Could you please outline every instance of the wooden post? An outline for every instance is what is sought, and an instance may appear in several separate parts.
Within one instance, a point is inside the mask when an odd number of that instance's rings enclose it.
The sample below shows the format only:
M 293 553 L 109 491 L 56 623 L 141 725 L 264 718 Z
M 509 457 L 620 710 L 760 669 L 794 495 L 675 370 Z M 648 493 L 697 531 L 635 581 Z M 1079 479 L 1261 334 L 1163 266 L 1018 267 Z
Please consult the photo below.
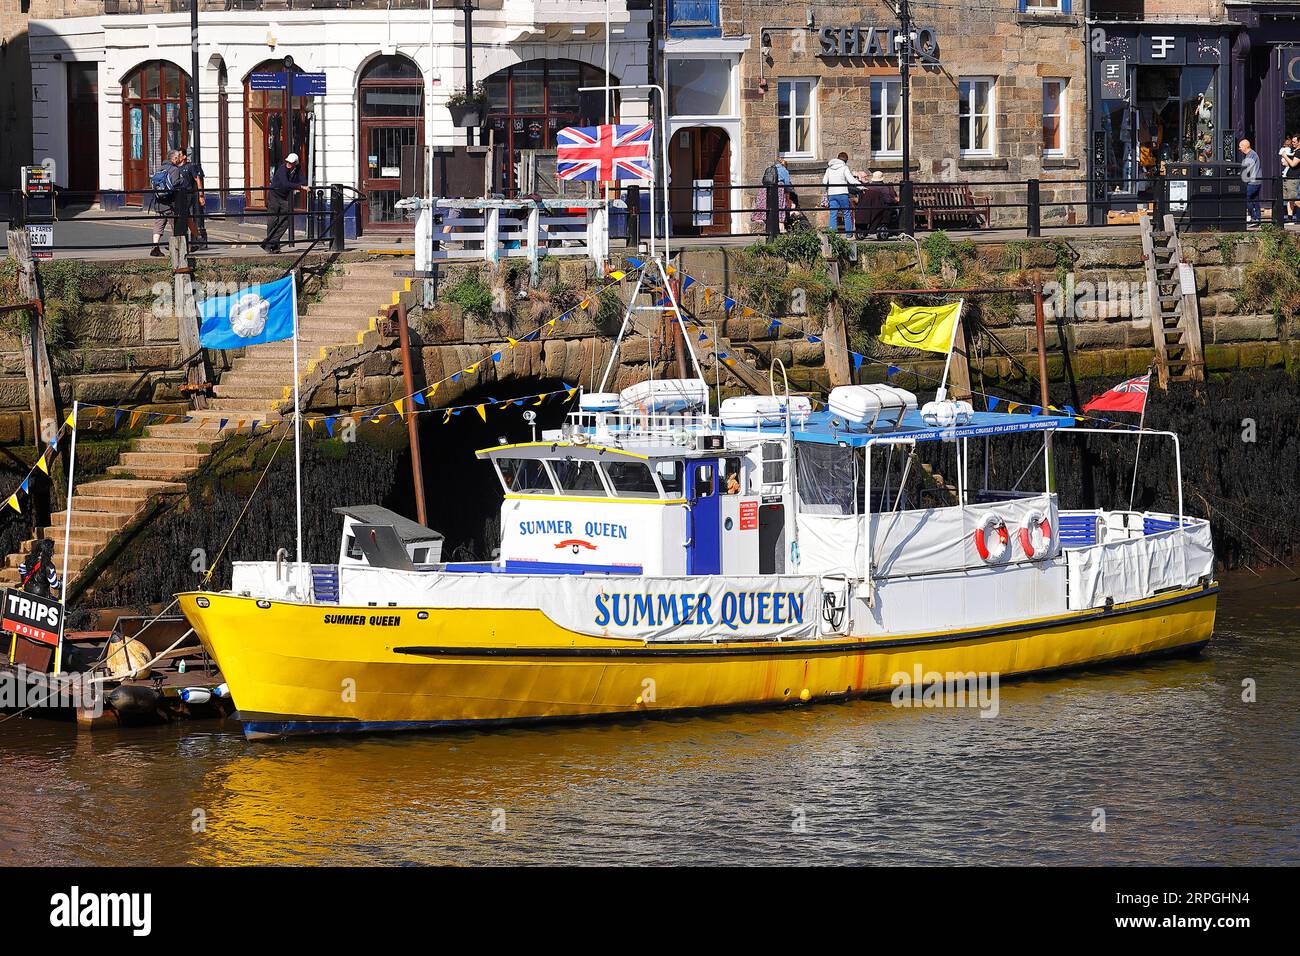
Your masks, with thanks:
M 1045 318 L 1043 285 L 1040 273 L 1035 273 L 1034 280 L 1035 329 L 1036 333 L 1040 386 L 1040 401 L 1045 415 L 1050 403 L 1049 399 L 1048 376 L 1046 353 Z
M 949 367 L 948 396 L 955 400 L 968 400 L 972 397 L 966 329 L 964 318 L 959 316 L 953 346 L 952 355 Z
M 30 238 L 25 229 L 7 231 L 7 253 L 18 262 L 19 297 L 38 304 L 38 308 L 29 313 L 30 317 L 21 334 L 21 339 L 34 431 L 34 444 L 41 450 L 58 434 L 61 418 L 45 338 L 43 306 L 35 263 L 31 255 Z M 42 488 L 42 495 L 33 496 L 33 527 L 48 525 L 49 511 L 48 488 Z
M 187 237 L 183 233 L 168 240 L 173 274 L 173 309 L 178 323 L 178 339 L 183 359 L 195 354 L 200 349 L 199 324 L 192 277 L 193 264 L 188 256 Z M 201 356 L 186 367 L 186 382 L 193 407 L 199 410 L 206 409 L 208 405 L 205 387 L 208 381 L 206 360 Z
M 410 449 L 414 493 L 418 523 L 427 527 L 427 517 L 416 409 L 412 404 L 405 415 Z M 393 309 L 396 314 L 396 323 L 398 328 L 405 395 L 410 396 L 416 392 L 413 369 L 411 359 L 407 310 L 404 303 L 399 302 Z
M 824 361 L 831 387 L 851 384 L 851 371 L 848 352 L 846 328 L 838 296 L 832 293 L 828 306 L 826 320 L 822 335 L 824 350 Z M 840 283 L 839 261 L 833 259 L 827 263 L 829 276 L 834 288 L 838 288 Z

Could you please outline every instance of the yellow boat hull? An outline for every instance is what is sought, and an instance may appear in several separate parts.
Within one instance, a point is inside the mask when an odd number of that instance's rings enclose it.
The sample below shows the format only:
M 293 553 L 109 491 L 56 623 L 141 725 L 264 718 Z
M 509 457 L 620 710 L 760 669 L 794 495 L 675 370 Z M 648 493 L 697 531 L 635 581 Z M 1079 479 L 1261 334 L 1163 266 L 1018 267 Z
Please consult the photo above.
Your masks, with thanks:
M 1185 589 L 1113 608 L 1024 621 L 973 631 L 785 642 L 657 645 L 581 635 L 557 626 L 539 611 L 346 607 L 283 603 L 223 594 L 189 593 L 180 596 L 182 609 L 224 674 L 247 734 L 251 739 L 299 734 L 418 729 L 565 719 L 599 718 L 735 707 L 768 706 L 891 692 L 898 674 L 978 672 L 1008 677 L 1199 649 L 1212 635 L 1218 587 Z

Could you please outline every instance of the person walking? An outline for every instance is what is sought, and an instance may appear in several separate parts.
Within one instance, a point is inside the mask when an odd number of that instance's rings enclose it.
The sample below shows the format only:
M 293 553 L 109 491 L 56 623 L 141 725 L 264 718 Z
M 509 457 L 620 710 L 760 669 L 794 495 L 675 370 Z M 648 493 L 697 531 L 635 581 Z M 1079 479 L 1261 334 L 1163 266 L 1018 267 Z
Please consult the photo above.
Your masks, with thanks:
M 1297 208 L 1300 204 L 1300 135 L 1293 133 L 1285 139 L 1279 153 L 1282 181 L 1282 195 L 1286 203 L 1286 214 L 1288 223 L 1296 221 L 1297 215 Z
M 1261 177 L 1261 165 L 1259 155 L 1252 147 L 1250 140 L 1243 138 L 1237 146 L 1242 156 L 1241 177 L 1246 185 L 1246 213 L 1248 226 L 1259 226 L 1262 221 L 1260 195 L 1262 186 Z
M 178 216 L 183 219 L 183 227 L 190 235 L 192 240 L 196 238 L 190 209 L 192 189 L 186 189 L 186 174 L 183 168 L 184 154 L 179 150 L 173 150 L 169 153 L 168 162 L 150 178 L 155 216 L 153 224 L 153 247 L 150 252 L 151 257 L 164 257 L 161 247 L 162 237 L 169 222 L 173 224 L 173 234 Z
M 822 180 L 826 190 L 829 213 L 829 229 L 833 232 L 853 233 L 849 200 L 851 189 L 863 185 L 848 167 L 848 153 L 840 152 L 837 157 L 829 161 Z M 842 222 L 842 230 L 837 229 L 837 222 Z
M 190 190 L 193 202 L 190 210 L 190 214 L 197 232 L 197 239 L 194 245 L 195 250 L 207 248 L 208 242 L 205 219 L 204 171 L 198 163 L 191 161 L 188 149 L 182 149 L 182 175 Z
M 275 168 L 267 193 L 267 203 L 268 221 L 266 238 L 260 245 L 266 252 L 274 254 L 279 252 L 281 238 L 288 228 L 293 211 L 294 194 L 298 192 L 307 193 L 309 188 L 303 183 L 298 154 L 289 152 L 282 164 Z
M 768 187 L 774 185 L 778 187 L 776 191 L 778 215 L 778 231 L 785 231 L 787 224 L 787 210 L 793 198 L 792 181 L 785 158 L 779 158 L 764 171 L 761 184 L 762 188 L 758 189 L 751 216 L 751 221 L 765 228 Z

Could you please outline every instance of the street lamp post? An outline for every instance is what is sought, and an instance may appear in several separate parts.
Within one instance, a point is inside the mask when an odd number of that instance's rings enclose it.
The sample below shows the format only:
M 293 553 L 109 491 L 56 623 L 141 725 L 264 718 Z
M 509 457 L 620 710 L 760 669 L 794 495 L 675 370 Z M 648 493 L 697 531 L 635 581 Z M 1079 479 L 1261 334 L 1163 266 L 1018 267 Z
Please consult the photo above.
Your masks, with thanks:
M 199 74 L 200 76 L 198 17 L 199 0 L 190 0 L 191 58 L 191 82 L 190 86 L 191 102 L 191 127 L 192 147 L 191 162 L 196 166 L 200 165 L 200 132 L 201 126 L 199 96 Z
M 910 236 L 914 231 L 914 217 L 913 186 L 910 173 L 910 60 L 912 45 L 912 23 L 909 4 L 909 0 L 900 0 L 899 15 L 901 26 L 901 44 L 899 48 L 902 122 L 902 173 L 900 185 L 900 230 Z

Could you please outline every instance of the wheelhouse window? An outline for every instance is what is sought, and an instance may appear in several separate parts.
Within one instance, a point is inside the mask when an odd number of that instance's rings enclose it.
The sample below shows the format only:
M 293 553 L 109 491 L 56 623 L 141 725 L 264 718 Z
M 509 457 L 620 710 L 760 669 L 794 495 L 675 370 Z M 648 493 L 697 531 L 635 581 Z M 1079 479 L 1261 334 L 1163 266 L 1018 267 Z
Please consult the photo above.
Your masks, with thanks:
M 676 460 L 658 461 L 655 466 L 655 472 L 665 493 L 671 496 L 680 496 L 683 492 L 683 484 L 684 466 L 682 461 Z
M 696 498 L 704 498 L 711 497 L 714 493 L 714 474 L 715 466 L 713 462 L 695 464 L 694 469 L 694 485 Z
M 901 81 L 897 79 L 882 78 L 872 80 L 870 86 L 871 108 L 871 150 L 875 158 L 901 156 L 902 146 L 902 110 Z
M 659 498 L 659 491 L 649 467 L 644 462 L 606 462 L 602 466 L 611 487 L 617 497 L 634 498 Z
M 1067 80 L 1063 78 L 1045 78 L 1042 85 L 1043 97 L 1042 115 L 1043 147 L 1044 154 L 1050 156 L 1060 156 L 1066 153 L 1065 112 L 1065 103 Z
M 499 474 L 504 488 L 507 494 L 555 494 L 555 488 L 541 460 L 510 458 L 496 459 Z
M 551 462 L 551 466 L 557 483 L 562 493 L 588 497 L 607 497 L 608 493 L 599 473 L 599 469 L 596 462 L 587 460 L 564 460 Z
M 789 156 L 811 156 L 813 152 L 814 106 L 814 79 L 783 79 L 778 82 L 778 154 Z
M 959 149 L 962 154 L 975 155 L 991 155 L 994 147 L 993 129 L 993 109 L 994 105 L 993 82 L 992 78 L 970 78 L 959 81 Z

